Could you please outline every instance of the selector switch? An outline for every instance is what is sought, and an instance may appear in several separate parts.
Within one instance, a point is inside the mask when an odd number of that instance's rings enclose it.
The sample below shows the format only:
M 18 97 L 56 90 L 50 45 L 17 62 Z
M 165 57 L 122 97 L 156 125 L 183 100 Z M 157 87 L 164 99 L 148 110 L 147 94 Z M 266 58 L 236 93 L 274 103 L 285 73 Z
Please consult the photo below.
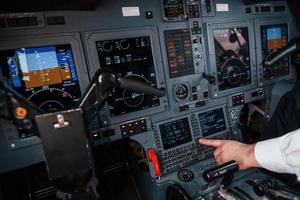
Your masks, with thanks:
M 187 169 L 184 169 L 180 170 L 177 174 L 177 175 L 179 179 L 180 180 L 184 182 L 190 182 L 194 179 L 194 175 L 193 172 Z
M 208 81 L 208 83 L 213 84 L 214 84 L 216 80 L 214 76 L 204 73 L 203 72 L 202 77 Z
M 201 41 L 201 37 L 197 37 L 193 39 L 193 43 L 196 43 L 194 44 L 199 43 L 203 43 Z

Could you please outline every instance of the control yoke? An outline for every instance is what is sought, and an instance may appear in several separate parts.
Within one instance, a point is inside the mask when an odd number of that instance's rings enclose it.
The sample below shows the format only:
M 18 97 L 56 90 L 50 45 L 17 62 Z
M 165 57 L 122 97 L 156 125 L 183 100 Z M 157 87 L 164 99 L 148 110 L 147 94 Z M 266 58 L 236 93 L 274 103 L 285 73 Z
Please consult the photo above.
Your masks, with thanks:
M 276 54 L 268 59 L 264 61 L 264 63 L 266 66 L 270 66 L 272 65 L 285 56 L 286 56 L 292 53 L 297 50 L 300 50 L 300 38 L 296 38 L 292 40 Z
M 98 109 L 110 94 L 113 89 L 115 88 L 130 89 L 136 91 L 142 92 L 147 95 L 151 95 L 160 97 L 165 96 L 166 92 L 165 88 L 155 88 L 136 80 L 129 77 L 120 77 L 115 74 L 112 70 L 105 68 L 97 70 L 91 82 L 81 100 L 78 107 L 83 109 L 88 105 L 92 104 L 96 106 L 96 109 Z

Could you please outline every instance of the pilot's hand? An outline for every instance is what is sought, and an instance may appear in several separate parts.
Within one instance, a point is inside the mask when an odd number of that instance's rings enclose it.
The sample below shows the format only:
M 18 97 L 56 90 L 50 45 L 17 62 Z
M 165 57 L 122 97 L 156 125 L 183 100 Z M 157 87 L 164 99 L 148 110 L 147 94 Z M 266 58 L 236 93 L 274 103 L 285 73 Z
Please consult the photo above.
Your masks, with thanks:
M 216 140 L 200 139 L 199 142 L 201 144 L 216 147 L 216 149 L 214 153 L 215 158 L 218 164 L 222 164 L 229 161 L 234 160 L 238 162 L 240 170 L 249 169 L 247 168 L 254 167 L 261 167 L 257 161 L 256 160 L 254 152 L 255 144 L 250 144 L 250 145 L 231 140 Z

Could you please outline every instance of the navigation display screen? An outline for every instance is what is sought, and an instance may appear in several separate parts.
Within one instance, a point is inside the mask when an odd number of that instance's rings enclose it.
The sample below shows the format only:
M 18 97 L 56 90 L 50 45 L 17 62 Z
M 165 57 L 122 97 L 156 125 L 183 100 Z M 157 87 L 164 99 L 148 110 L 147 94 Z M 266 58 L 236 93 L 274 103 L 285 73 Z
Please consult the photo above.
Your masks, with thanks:
M 192 74 L 194 74 L 194 65 L 193 60 L 192 47 L 190 37 L 190 33 L 188 29 L 181 29 L 177 30 L 169 30 L 164 32 L 165 34 L 166 43 L 168 58 L 168 62 L 169 68 L 170 78 L 174 78 Z
M 166 150 L 192 141 L 192 137 L 190 129 L 188 118 L 181 118 L 183 119 L 176 120 L 159 126 L 160 130 L 161 137 L 164 149 Z
M 202 134 L 203 137 L 209 136 L 216 133 L 223 131 L 224 131 L 227 129 L 226 122 L 224 115 L 223 108 L 220 108 L 216 109 L 202 113 L 198 114 Z
M 288 40 L 288 25 L 286 24 L 277 24 L 273 25 L 267 25 L 261 26 L 262 55 L 262 59 L 264 60 L 272 58 L 272 56 L 287 44 Z M 265 66 L 263 61 L 263 74 L 264 80 L 270 80 L 281 76 L 288 75 L 289 73 L 289 61 L 288 57 L 284 57 L 275 63 L 271 66 Z
M 81 95 L 76 68 L 72 52 L 71 45 L 67 44 L 63 45 L 54 45 L 26 48 L 19 48 L 17 49 L 0 51 L 0 67 L 5 77 L 7 77 L 11 86 L 35 104 L 41 109 L 47 112 L 51 112 L 73 108 L 78 100 L 79 101 Z
M 145 37 L 127 38 L 109 40 L 99 41 L 96 42 L 100 66 L 112 69 L 117 74 L 123 77 L 128 77 L 142 82 L 153 87 L 157 87 L 156 77 L 153 58 L 150 37 L 146 35 Z M 112 96 L 107 100 L 111 117 L 132 112 L 142 110 L 153 107 L 159 106 L 160 102 L 158 97 L 146 95 L 143 93 L 127 89 L 117 89 L 112 92 Z
M 213 30 L 214 43 L 216 60 L 218 81 L 218 87 L 220 91 L 221 91 L 251 84 L 251 76 L 250 55 L 249 50 L 248 27 L 238 27 L 240 28 L 217 29 Z

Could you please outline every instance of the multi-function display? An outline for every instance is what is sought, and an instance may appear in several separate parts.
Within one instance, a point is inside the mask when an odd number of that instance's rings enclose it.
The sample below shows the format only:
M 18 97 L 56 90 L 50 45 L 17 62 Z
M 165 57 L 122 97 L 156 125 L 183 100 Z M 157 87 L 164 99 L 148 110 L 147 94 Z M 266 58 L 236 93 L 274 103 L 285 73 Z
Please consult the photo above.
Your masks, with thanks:
M 248 27 L 239 27 L 235 28 L 217 29 L 213 30 L 214 43 L 217 69 L 218 85 L 219 90 L 221 91 L 251 84 L 251 74 L 250 57 L 249 48 Z
M 223 108 L 219 108 L 217 109 L 212 110 L 202 113 L 198 114 L 202 134 L 203 137 L 209 136 L 216 133 L 224 131 L 227 129 L 226 122 L 224 115 Z
M 128 77 L 147 84 L 153 87 L 157 87 L 156 77 L 151 45 L 151 41 L 149 35 L 144 37 L 127 38 L 99 41 L 96 42 L 100 66 L 112 69 L 115 73 L 123 77 Z M 112 92 L 112 96 L 107 100 L 109 108 L 110 114 L 112 117 L 131 112 L 142 110 L 153 107 L 159 106 L 160 102 L 158 97 L 146 95 L 143 93 L 127 89 L 117 89 Z
M 261 32 L 262 60 L 270 59 L 277 52 L 287 44 L 288 40 L 288 25 L 286 24 L 276 24 L 274 25 L 267 25 L 261 26 Z M 265 66 L 263 61 L 263 76 L 264 80 L 270 80 L 281 76 L 288 75 L 289 73 L 289 59 L 288 57 L 284 57 L 275 63 L 271 66 Z
M 168 58 L 169 72 L 171 78 L 174 78 L 187 75 L 194 74 L 194 69 L 193 56 L 191 42 L 190 37 L 190 33 L 188 29 L 180 29 L 178 30 L 169 30 L 164 32 L 165 34 L 166 46 Z
M 159 126 L 163 147 L 165 150 L 184 144 L 192 141 L 192 137 L 189 123 L 188 118 L 184 118 L 163 124 Z
M 76 68 L 72 52 L 71 45 L 67 44 L 62 45 L 55 45 L 15 49 L 0 51 L 0 67 L 5 77 L 7 77 L 11 86 L 17 91 L 26 97 L 41 109 L 47 112 L 52 112 L 60 110 L 69 109 L 75 106 L 76 102 L 79 101 L 81 95 Z

